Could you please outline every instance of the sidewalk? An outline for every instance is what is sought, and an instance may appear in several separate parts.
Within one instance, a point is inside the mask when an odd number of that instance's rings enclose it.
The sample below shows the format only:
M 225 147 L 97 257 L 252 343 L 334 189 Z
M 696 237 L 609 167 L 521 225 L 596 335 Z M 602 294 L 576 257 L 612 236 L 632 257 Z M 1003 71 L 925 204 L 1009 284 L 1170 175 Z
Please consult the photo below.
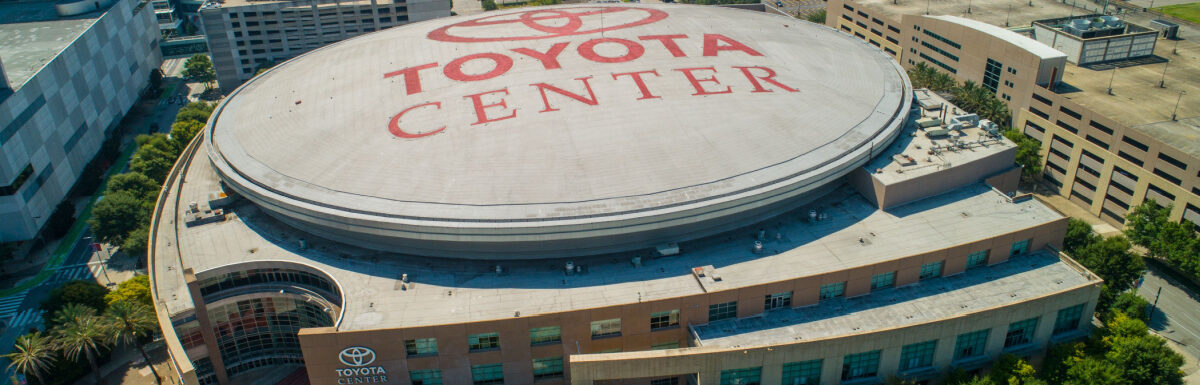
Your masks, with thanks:
M 1085 221 L 1093 226 L 1093 231 L 1101 235 L 1106 236 L 1121 235 L 1121 229 L 1110 224 L 1104 221 L 1073 202 L 1051 190 L 1046 186 L 1039 183 L 1034 188 L 1032 192 L 1038 200 L 1067 216 Z M 1022 186 L 1023 190 L 1027 186 Z
M 108 363 L 101 365 L 100 369 L 105 385 L 157 385 L 153 373 L 136 347 L 122 345 L 114 349 L 113 355 Z M 168 361 L 166 351 L 162 342 L 153 342 L 146 347 L 148 355 L 154 363 L 154 368 L 162 378 L 162 385 L 179 384 L 178 378 Z M 89 373 L 76 381 L 74 385 L 95 385 L 94 376 Z
M 104 187 L 103 182 L 95 195 L 79 198 L 77 204 L 76 222 L 63 238 L 46 242 L 43 246 L 40 241 L 28 242 L 25 250 L 18 249 L 17 255 L 24 255 L 5 264 L 5 274 L 0 274 L 0 299 L 37 285 L 46 279 L 63 264 L 71 248 L 85 232 L 86 222 L 90 216 L 92 207 Z M 123 171 L 127 167 L 128 161 L 136 147 L 134 139 L 137 135 L 149 133 L 152 126 L 157 123 L 160 131 L 168 131 L 181 104 L 167 105 L 163 99 L 181 92 L 185 95 L 191 95 L 192 85 L 176 77 L 164 78 L 163 91 L 153 102 L 140 99 L 138 104 L 131 108 L 128 120 L 122 123 L 128 126 L 126 135 L 122 139 L 121 153 L 106 172 L 105 179 Z

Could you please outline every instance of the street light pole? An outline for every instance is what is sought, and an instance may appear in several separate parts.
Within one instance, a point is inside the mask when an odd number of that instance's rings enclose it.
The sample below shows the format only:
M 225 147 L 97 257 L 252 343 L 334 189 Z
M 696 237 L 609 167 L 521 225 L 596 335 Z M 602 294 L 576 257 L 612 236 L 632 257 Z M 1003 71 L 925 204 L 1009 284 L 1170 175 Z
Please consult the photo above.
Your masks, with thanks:
M 1170 60 L 1169 60 L 1164 63 L 1164 67 L 1160 81 L 1159 87 L 1161 88 L 1165 88 L 1165 74 L 1167 70 Z
M 1113 81 L 1115 78 L 1115 73 L 1117 72 L 1117 68 L 1115 66 L 1110 77 L 1110 81 L 1107 90 L 1108 95 L 1113 95 L 1113 91 L 1112 87 Z
M 1147 320 L 1147 324 L 1149 324 L 1153 317 L 1153 315 L 1157 305 L 1157 303 L 1161 295 L 1162 287 L 1160 286 L 1157 291 L 1155 299 L 1152 305 L 1148 310 Z
M 1173 111 L 1171 118 L 1172 121 L 1176 121 L 1177 113 L 1180 102 L 1182 97 L 1187 92 L 1181 90 L 1178 97 L 1177 98 L 1177 102 Z

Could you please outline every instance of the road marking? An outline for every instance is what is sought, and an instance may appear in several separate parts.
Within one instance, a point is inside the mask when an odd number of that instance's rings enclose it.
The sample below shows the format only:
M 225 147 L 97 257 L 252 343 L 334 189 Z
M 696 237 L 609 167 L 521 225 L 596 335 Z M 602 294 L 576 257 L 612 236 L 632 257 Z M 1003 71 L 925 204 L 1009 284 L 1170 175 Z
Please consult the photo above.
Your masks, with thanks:
M 41 321 L 42 310 L 38 309 L 26 309 L 19 314 L 9 325 L 10 328 L 18 328 Z
M 28 293 L 28 289 L 13 295 L 0 299 L 0 319 L 8 318 L 13 316 L 23 302 Z

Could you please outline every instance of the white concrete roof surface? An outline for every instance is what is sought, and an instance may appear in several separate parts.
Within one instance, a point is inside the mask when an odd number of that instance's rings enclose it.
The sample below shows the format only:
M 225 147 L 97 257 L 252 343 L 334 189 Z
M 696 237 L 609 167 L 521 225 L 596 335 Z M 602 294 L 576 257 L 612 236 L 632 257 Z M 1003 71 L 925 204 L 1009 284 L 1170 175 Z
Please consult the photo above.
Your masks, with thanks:
M 415 23 L 335 43 L 277 66 L 235 91 L 215 116 L 211 129 L 214 159 L 270 193 L 346 216 L 385 216 L 490 222 L 605 216 L 702 201 L 779 182 L 812 177 L 815 167 L 847 160 L 846 154 L 884 136 L 906 98 L 907 83 L 898 64 L 874 47 L 826 27 L 794 19 L 754 12 L 702 6 L 641 4 L 634 6 L 588 4 L 511 10 Z M 518 52 L 544 52 L 561 49 L 553 65 Z M 420 93 L 407 75 L 387 76 L 393 72 L 429 64 L 418 72 Z M 497 69 L 496 59 L 512 68 L 487 80 L 462 80 Z M 652 96 L 643 95 L 632 76 L 615 74 L 656 70 L 641 77 Z M 601 63 L 585 58 L 593 52 L 602 57 L 639 56 L 629 61 Z M 705 34 L 723 35 L 710 41 L 711 56 L 704 56 Z M 644 36 L 686 34 L 667 43 Z M 574 98 L 534 84 L 546 84 L 579 96 Z M 714 94 L 701 95 L 687 76 Z M 761 79 L 773 71 L 778 85 Z M 730 49 L 739 42 L 749 49 Z
M 1053 48 L 1028 37 L 998 26 L 967 18 L 948 15 L 941 15 L 937 16 L 926 16 L 972 28 L 1001 39 L 1015 46 L 1025 50 L 1035 55 L 1044 60 L 1046 59 L 1065 58 L 1066 54 Z

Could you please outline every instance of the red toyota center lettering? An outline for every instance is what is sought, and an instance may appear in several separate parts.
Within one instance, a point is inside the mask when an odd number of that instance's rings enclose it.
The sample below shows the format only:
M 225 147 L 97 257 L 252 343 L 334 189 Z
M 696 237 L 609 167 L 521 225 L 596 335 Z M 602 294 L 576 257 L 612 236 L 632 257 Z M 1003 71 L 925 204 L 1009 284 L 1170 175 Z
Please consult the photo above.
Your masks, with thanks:
M 572 48 L 570 42 L 558 42 L 543 50 L 515 48 L 505 52 L 483 52 L 464 55 L 444 64 L 433 62 L 395 70 L 384 74 L 383 79 L 397 78 L 402 82 L 405 95 L 420 95 L 424 90 L 422 80 L 439 73 L 447 79 L 459 82 L 476 82 L 497 78 L 511 71 L 516 64 L 514 58 L 529 57 L 538 64 L 538 69 L 547 71 L 563 69 L 560 57 L 570 50 L 587 61 L 606 64 L 634 62 L 645 55 L 648 49 L 660 49 L 673 58 L 688 58 L 680 44 L 693 40 L 685 34 L 639 36 L 636 40 L 620 38 L 600 37 L 584 41 Z M 664 69 L 652 68 L 642 70 L 577 77 L 557 85 L 541 81 L 525 85 L 539 93 L 542 104 L 538 114 L 559 111 L 547 95 L 553 94 L 590 106 L 599 106 L 603 100 L 593 90 L 594 82 L 604 81 L 627 85 L 637 89 L 637 101 L 659 99 L 648 79 L 688 82 L 693 91 L 690 96 L 702 96 L 731 94 L 738 90 L 746 90 L 750 93 L 800 92 L 779 79 L 775 69 L 759 65 L 734 65 L 719 68 L 715 66 L 694 66 Z M 461 96 L 473 106 L 474 122 L 470 125 L 480 125 L 519 117 L 517 109 L 509 105 L 507 98 L 511 92 L 518 92 L 523 88 L 511 86 Z M 406 115 L 443 109 L 443 101 L 431 101 L 408 106 L 392 116 L 387 126 L 390 133 L 399 138 L 417 139 L 445 132 L 448 127 L 410 127 L 404 123 Z M 747 58 L 764 56 L 760 51 L 722 34 L 711 33 L 702 35 L 699 45 L 701 57 L 716 57 L 720 55 L 738 55 Z M 474 69 L 485 68 L 482 72 L 468 73 L 467 66 Z M 607 44 L 609 49 L 596 49 Z

